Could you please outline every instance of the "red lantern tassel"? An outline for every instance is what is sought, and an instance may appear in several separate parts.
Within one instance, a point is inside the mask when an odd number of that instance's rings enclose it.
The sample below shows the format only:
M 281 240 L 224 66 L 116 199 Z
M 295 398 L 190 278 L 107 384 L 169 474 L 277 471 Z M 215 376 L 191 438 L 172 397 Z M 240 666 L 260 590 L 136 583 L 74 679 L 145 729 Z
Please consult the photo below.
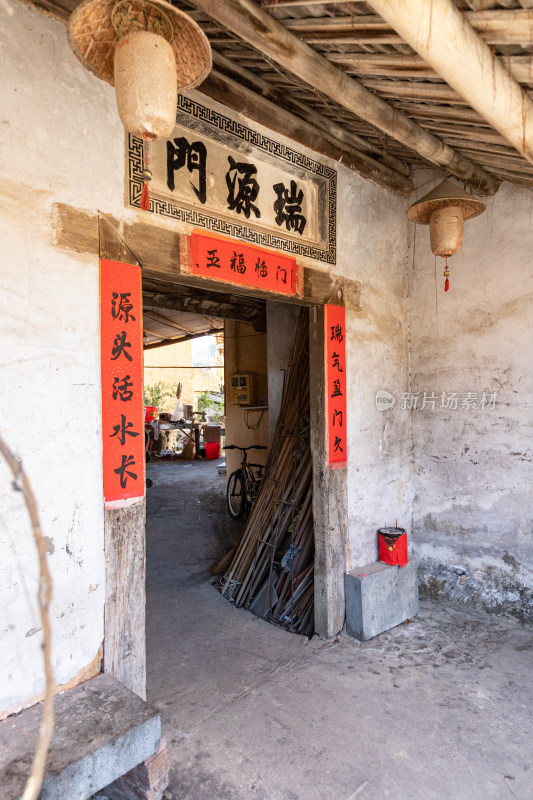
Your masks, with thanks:
M 140 206 L 141 210 L 149 211 L 150 207 L 150 200 L 148 184 L 152 176 L 149 167 L 148 138 L 147 132 L 145 132 L 144 151 L 144 164 L 141 177 L 143 178 L 143 187 L 140 200 Z
M 149 210 L 150 206 L 150 201 L 148 185 L 146 180 L 143 185 L 140 201 L 140 208 L 143 210 Z
M 450 285 L 449 282 L 449 277 L 448 279 L 449 274 L 447 261 L 447 257 L 446 256 L 445 267 L 444 275 L 445 277 L 445 284 L 444 291 L 448 293 Z

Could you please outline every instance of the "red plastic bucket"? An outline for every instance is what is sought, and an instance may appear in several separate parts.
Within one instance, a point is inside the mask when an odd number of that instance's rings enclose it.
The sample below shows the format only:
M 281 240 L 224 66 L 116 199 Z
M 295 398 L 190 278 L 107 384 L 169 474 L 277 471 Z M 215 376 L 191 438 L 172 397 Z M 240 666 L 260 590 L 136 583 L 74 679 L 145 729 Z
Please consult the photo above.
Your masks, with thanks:
M 157 420 L 157 407 L 153 406 L 148 406 L 146 407 L 145 408 L 145 422 L 148 422 Z
M 205 442 L 206 459 L 216 459 L 220 457 L 220 442 L 213 443 Z

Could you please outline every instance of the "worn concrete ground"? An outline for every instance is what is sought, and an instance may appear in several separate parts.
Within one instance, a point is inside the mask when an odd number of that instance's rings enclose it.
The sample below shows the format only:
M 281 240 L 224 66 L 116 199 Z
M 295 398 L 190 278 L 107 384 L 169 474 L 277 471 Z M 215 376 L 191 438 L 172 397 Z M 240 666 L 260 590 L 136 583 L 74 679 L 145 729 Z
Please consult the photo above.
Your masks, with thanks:
M 280 630 L 231 605 L 210 585 L 208 568 L 238 536 L 238 530 L 224 512 L 224 477 L 216 475 L 216 461 L 148 465 L 154 485 L 148 492 L 148 571 L 147 594 L 148 700 L 160 709 L 169 746 L 172 769 L 170 790 L 174 800 L 400 800 L 505 800 L 533 798 L 533 630 L 450 610 L 424 601 L 418 618 L 363 644 L 344 636 L 338 641 L 308 640 Z

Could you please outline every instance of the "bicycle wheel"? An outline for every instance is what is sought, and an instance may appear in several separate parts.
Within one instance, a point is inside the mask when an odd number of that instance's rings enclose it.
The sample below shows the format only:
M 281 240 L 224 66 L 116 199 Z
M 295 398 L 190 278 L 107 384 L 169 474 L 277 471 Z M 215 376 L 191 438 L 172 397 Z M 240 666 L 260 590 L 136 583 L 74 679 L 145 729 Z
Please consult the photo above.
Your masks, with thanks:
M 230 476 L 227 487 L 226 497 L 228 510 L 233 519 L 238 519 L 242 514 L 245 507 L 245 500 L 242 470 L 235 470 Z

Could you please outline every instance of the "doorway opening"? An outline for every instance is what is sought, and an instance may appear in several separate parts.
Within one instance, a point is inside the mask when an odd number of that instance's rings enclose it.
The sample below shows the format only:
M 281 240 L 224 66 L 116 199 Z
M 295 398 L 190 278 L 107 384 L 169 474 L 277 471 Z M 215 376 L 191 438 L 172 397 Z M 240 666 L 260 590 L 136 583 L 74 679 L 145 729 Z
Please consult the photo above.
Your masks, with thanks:
M 153 485 L 147 491 L 147 608 L 150 616 L 152 578 L 160 597 L 165 577 L 175 589 L 210 580 L 218 585 L 222 597 L 258 616 L 297 633 L 313 634 L 313 594 L 312 465 L 310 449 L 308 326 L 308 310 L 294 305 L 146 278 L 143 284 L 146 403 L 158 407 L 157 419 L 148 423 L 154 432 L 147 474 Z M 209 445 L 218 443 L 222 449 L 210 458 Z M 248 473 L 243 458 L 253 465 Z M 258 485 L 266 467 L 264 482 Z

